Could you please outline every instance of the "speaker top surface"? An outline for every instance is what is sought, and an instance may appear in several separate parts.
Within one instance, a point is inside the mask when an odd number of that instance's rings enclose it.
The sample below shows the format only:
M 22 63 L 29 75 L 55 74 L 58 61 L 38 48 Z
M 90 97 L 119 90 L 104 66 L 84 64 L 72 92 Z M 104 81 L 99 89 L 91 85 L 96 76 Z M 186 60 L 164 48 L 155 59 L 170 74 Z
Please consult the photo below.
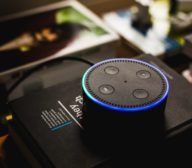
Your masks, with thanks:
M 169 89 L 169 85 L 167 79 L 163 73 L 157 68 L 145 62 L 133 59 L 118 58 L 116 59 L 112 59 L 100 62 L 89 68 L 85 73 L 82 80 L 82 84 L 83 90 L 88 97 L 93 101 L 98 104 L 111 109 L 121 111 L 136 111 L 145 110 L 153 107 L 159 104 L 167 97 Z

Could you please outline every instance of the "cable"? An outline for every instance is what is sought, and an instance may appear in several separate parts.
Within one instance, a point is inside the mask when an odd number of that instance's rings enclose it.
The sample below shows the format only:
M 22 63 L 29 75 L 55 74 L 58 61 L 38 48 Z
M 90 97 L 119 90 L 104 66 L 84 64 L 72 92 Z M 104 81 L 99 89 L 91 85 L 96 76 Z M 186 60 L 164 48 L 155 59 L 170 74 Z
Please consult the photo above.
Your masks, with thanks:
M 73 61 L 81 62 L 91 66 L 93 65 L 93 63 L 89 61 L 82 58 L 74 57 L 60 57 L 60 58 L 48 61 L 44 63 L 38 65 L 25 72 L 20 79 L 19 79 L 8 89 L 7 90 L 7 95 L 10 95 L 17 86 L 23 81 L 31 75 L 36 71 L 40 69 L 45 66 L 48 66 L 49 64 L 58 63 L 62 61 L 68 60 Z

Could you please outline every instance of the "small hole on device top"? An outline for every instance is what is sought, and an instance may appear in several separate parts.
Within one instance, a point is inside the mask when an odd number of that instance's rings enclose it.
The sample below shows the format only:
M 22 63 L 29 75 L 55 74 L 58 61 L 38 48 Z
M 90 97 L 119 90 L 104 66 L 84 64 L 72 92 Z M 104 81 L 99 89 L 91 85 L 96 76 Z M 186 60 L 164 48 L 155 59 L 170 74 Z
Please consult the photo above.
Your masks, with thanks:
M 125 80 L 124 83 L 127 83 L 127 80 Z

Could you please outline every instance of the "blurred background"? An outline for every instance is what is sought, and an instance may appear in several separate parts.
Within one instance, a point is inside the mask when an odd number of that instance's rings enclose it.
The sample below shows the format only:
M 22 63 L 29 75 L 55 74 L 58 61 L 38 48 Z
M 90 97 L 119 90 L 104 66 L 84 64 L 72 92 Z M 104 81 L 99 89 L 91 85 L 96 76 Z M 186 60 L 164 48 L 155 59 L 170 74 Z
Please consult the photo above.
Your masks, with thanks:
M 59 2 L 66 2 L 65 0 L 42 0 L 38 1 L 32 0 L 15 0 L 14 2 L 10 0 L 0 1 L 0 64 L 0 83 L 6 83 L 8 88 L 18 77 L 22 76 L 22 69 L 13 69 L 22 66 L 30 67 L 32 63 L 48 57 L 63 48 L 66 48 L 66 51 L 63 55 L 67 56 L 73 53 L 77 53 L 87 59 L 92 58 L 95 62 L 106 58 L 105 54 L 111 57 L 135 57 L 141 54 L 151 54 L 160 59 L 186 78 L 190 83 L 192 80 L 192 72 L 191 68 L 192 56 L 192 0 L 103 0 L 78 0 L 82 5 L 93 13 L 96 14 L 100 21 L 95 20 L 95 16 L 89 18 L 89 13 L 82 11 L 82 14 L 78 14 L 77 11 L 69 10 L 58 12 L 54 17 L 51 13 L 46 13 L 25 19 L 25 15 L 21 12 L 32 10 L 38 7 L 42 7 Z M 33 46 L 39 46 L 39 42 L 25 42 L 34 38 L 41 39 L 41 33 L 46 35 L 49 42 L 57 38 L 56 42 L 46 46 L 44 42 L 38 49 Z M 60 30 L 58 37 L 49 34 L 50 29 L 63 29 L 62 31 L 69 32 L 64 35 Z M 89 31 L 90 36 L 83 37 L 85 31 Z M 58 26 L 49 25 L 55 21 Z M 93 37 L 95 43 L 90 46 L 89 42 L 93 42 Z M 101 39 L 103 38 L 112 38 L 107 41 Z M 51 71 L 55 77 L 56 71 Z M 72 25 L 68 23 L 71 18 Z M 79 32 L 83 38 L 75 39 L 80 37 Z M 77 0 L 69 0 L 68 2 L 72 2 Z M 62 21 L 66 25 L 60 25 Z M 64 18 L 69 16 L 69 20 Z M 21 44 L 17 46 L 19 40 Z M 47 24 L 50 28 L 46 28 Z M 31 31 L 33 35 L 29 35 Z M 80 46 L 84 43 L 84 47 Z M 62 38 L 63 43 L 60 42 Z M 98 43 L 100 47 L 98 50 Z
M 86 59 L 94 63 L 109 58 L 120 57 L 133 58 L 143 54 L 150 54 L 161 60 L 176 71 L 192 84 L 192 0 L 81 0 L 77 1 L 83 6 L 61 7 L 55 8 L 49 12 L 39 10 L 39 11 L 34 10 L 29 16 L 21 13 L 40 7 L 44 7 L 59 2 L 65 2 L 65 0 L 0 0 L 0 116 L 4 115 L 7 109 L 7 100 L 13 100 L 35 91 L 41 90 L 57 84 L 72 80 L 83 75 L 78 70 L 83 68 L 79 63 L 75 63 L 71 61 L 60 62 L 60 64 L 53 63 L 53 65 L 45 65 L 36 71 L 29 69 L 38 64 L 30 64 L 37 62 L 39 64 L 48 61 L 49 57 L 53 59 L 64 56 L 73 56 Z M 0 124 L 0 154 L 0 158 L 4 157 L 1 147 L 7 138 L 7 127 L 5 128 Z M 10 159 L 16 159 L 17 151 L 12 143 L 8 141 L 6 147 L 12 150 L 13 158 L 7 158 L 6 162 L 10 164 Z M 33 74 L 25 80 L 21 80 L 26 73 Z M 59 51 L 59 56 L 54 54 Z M 67 0 L 72 2 L 77 0 Z M 59 34 L 54 34 L 53 30 Z M 70 74 L 75 71 L 74 75 Z M 6 91 L 9 91 L 8 96 Z
M 0 16 L 12 13 L 18 12 L 36 7 L 49 4 L 52 3 L 61 1 L 63 0 L 43 0 L 39 1 L 31 0 L 27 1 L 23 0 L 18 0 L 14 1 L 9 0 L 5 1 L 0 1 Z M 98 14 L 101 14 L 107 11 L 109 11 L 120 8 L 124 8 L 128 5 L 130 5 L 135 1 L 131 0 L 92 0 L 80 0 L 80 2 L 81 2 L 87 6 L 92 10 Z
M 125 57 L 130 58 L 135 57 L 141 54 L 150 54 L 161 60 L 188 80 L 192 84 L 192 0 L 97 0 L 81 0 L 77 1 L 82 5 L 82 9 L 78 7 L 74 9 L 54 7 L 55 3 L 76 2 L 76 0 L 41 0 L 37 1 L 33 0 L 7 0 L 0 3 L 0 82 L 6 89 L 11 87 L 25 72 L 26 69 L 38 64 L 58 57 L 67 56 L 74 56 L 81 57 L 96 62 L 107 58 L 116 57 Z M 13 98 L 19 97 L 25 94 L 29 90 L 44 88 L 62 82 L 60 76 L 66 71 L 61 64 L 61 67 L 51 69 L 47 67 L 47 71 L 38 71 L 39 75 L 31 77 L 23 82 L 14 91 Z M 46 81 L 42 85 L 42 80 Z

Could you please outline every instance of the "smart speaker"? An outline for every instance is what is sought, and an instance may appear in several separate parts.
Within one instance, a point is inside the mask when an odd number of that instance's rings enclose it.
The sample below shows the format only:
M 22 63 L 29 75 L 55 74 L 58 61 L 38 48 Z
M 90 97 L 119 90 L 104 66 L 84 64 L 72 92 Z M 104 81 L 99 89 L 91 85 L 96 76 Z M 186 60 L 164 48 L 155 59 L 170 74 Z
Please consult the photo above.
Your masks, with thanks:
M 141 142 L 153 142 L 163 137 L 165 124 L 164 119 L 164 111 L 169 90 L 169 84 L 167 78 L 160 69 L 146 62 L 134 59 L 119 58 L 115 59 L 111 59 L 100 62 L 89 68 L 85 73 L 82 79 L 82 86 L 84 102 L 83 111 L 84 119 L 83 123 L 86 131 L 90 135 L 97 141 L 117 142 L 119 139 L 127 141 L 140 143 Z

